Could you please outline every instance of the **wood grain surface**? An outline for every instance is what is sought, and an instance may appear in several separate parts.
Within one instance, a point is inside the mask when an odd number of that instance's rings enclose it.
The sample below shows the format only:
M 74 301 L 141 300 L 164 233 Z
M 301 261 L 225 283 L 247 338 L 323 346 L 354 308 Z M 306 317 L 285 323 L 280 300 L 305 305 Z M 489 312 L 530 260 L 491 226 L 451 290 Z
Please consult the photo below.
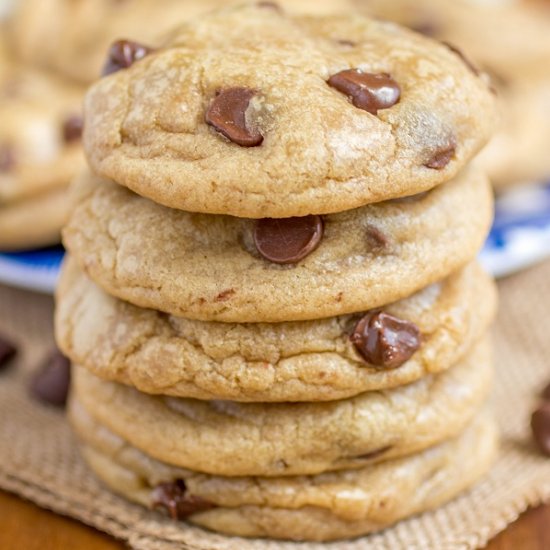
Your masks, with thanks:
M 0 550 L 121 550 L 126 548 L 124 544 L 77 522 L 41 509 L 33 504 L 6 493 L 0 492 Z M 500 534 L 487 546 L 487 550 L 550 550 L 550 505 L 530 510 L 523 515 L 513 524 Z

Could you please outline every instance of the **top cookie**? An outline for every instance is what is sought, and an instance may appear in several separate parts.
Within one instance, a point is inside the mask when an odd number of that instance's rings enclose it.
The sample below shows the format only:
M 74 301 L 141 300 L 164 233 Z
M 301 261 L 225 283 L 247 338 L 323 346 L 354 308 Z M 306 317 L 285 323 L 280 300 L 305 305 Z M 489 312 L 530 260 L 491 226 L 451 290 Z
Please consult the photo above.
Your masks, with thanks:
M 110 71 L 125 67 L 95 84 L 86 96 L 84 144 L 93 170 L 159 203 L 188 211 L 229 214 L 242 217 L 286 217 L 337 212 L 374 202 L 421 192 L 452 178 L 486 141 L 491 131 L 495 111 L 494 100 L 486 84 L 453 50 L 397 26 L 357 16 L 293 18 L 267 6 L 250 5 L 209 14 L 177 29 L 165 48 L 153 52 L 135 44 L 124 44 L 111 51 Z
M 143 41 L 151 45 L 157 45 L 160 37 L 164 32 L 173 28 L 174 24 L 203 13 L 239 1 L 223 0 L 128 0 L 123 1 L 103 0 L 18 0 L 11 24 L 13 40 L 18 56 L 26 62 L 62 72 L 68 77 L 84 83 L 94 82 L 100 75 L 106 52 L 112 41 L 123 38 Z M 281 5 L 298 13 L 332 13 L 351 9 L 351 0 L 282 0 Z

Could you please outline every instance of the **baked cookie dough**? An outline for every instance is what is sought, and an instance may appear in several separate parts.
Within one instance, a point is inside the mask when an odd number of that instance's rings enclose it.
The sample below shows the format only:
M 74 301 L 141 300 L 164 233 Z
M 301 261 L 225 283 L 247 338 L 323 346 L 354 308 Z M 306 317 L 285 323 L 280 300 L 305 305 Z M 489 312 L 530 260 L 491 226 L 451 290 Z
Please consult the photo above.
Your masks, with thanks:
M 0 208 L 7 204 L 36 196 L 40 193 L 58 187 L 66 187 L 70 181 L 85 165 L 81 147 L 82 117 L 81 112 L 82 90 L 52 76 L 18 65 L 14 65 L 0 77 L 0 173 Z
M 141 306 L 192 319 L 231 322 L 271 322 L 309 320 L 369 310 L 394 302 L 446 277 L 474 259 L 484 240 L 492 219 L 492 191 L 484 174 L 472 168 L 461 173 L 457 178 L 426 193 L 408 199 L 374 204 L 350 211 L 322 217 L 311 216 L 300 220 L 257 220 L 189 213 L 161 206 L 113 183 L 87 174 L 74 187 L 74 206 L 63 234 L 65 244 L 84 271 L 110 294 Z M 295 263 L 277 263 L 289 258 Z
M 339 212 L 371 203 L 425 191 L 454 177 L 487 141 L 493 128 L 495 100 L 485 80 L 450 48 L 392 24 L 367 19 L 358 15 L 298 18 L 254 4 L 215 12 L 180 27 L 163 48 L 153 51 L 134 43 L 112 53 L 120 69 L 99 81 L 89 91 L 86 98 L 84 144 L 93 171 L 165 206 L 196 212 L 255 218 L 266 217 L 278 218 Z
M 71 259 L 66 259 L 57 291 L 56 326 L 57 343 L 68 358 L 101 378 L 133 386 L 142 392 L 200 399 L 223 399 L 246 402 L 321 401 L 346 398 L 367 391 L 391 388 L 412 382 L 424 376 L 445 370 L 459 361 L 485 333 L 495 313 L 496 301 L 495 285 L 477 264 L 473 264 L 401 301 L 383 307 L 383 312 L 415 325 L 421 334 L 420 348 L 397 368 L 369 363 L 350 339 L 363 315 L 351 315 L 314 321 L 246 324 L 204 322 L 166 315 L 153 310 L 142 309 L 108 295 L 86 277 Z
M 221 400 L 205 401 L 143 394 L 132 388 L 97 378 L 82 367 L 74 367 L 73 394 L 93 417 L 132 444 L 157 459 L 178 466 L 206 473 L 231 476 L 244 475 L 272 476 L 309 474 L 346 469 L 360 468 L 369 463 L 412 454 L 458 434 L 470 420 L 486 398 L 491 385 L 493 371 L 489 344 L 483 340 L 457 365 L 438 375 L 429 375 L 412 384 L 378 392 L 367 392 L 345 400 L 316 403 L 242 403 Z
M 242 2 L 226 0 L 77 0 L 18 0 L 11 24 L 13 30 L 12 37 L 17 54 L 27 62 L 60 72 L 71 78 L 84 83 L 91 83 L 100 76 L 107 50 L 113 41 L 122 38 L 137 40 L 153 45 L 161 44 L 160 37 L 167 31 L 173 28 L 174 24 L 228 4 Z M 335 13 L 351 9 L 352 0 L 288 0 L 277 3 L 286 9 L 299 13 Z
M 67 189 L 59 188 L 34 195 L 17 202 L 0 205 L 0 251 L 22 250 L 41 247 L 59 243 L 61 228 L 67 219 L 68 213 L 69 199 Z
M 81 450 L 85 459 L 100 479 L 115 492 L 148 508 L 154 508 L 177 519 L 185 519 L 194 524 L 231 535 L 317 541 L 350 538 L 380 530 L 408 516 L 432 509 L 446 502 L 471 485 L 488 470 L 496 454 L 497 440 L 496 426 L 486 412 L 481 413 L 464 432 L 456 438 L 412 456 L 366 466 L 360 469 L 308 476 L 269 478 L 249 477 L 232 478 L 206 475 L 169 466 L 148 456 L 96 421 L 73 399 L 70 408 L 70 418 L 82 444 Z

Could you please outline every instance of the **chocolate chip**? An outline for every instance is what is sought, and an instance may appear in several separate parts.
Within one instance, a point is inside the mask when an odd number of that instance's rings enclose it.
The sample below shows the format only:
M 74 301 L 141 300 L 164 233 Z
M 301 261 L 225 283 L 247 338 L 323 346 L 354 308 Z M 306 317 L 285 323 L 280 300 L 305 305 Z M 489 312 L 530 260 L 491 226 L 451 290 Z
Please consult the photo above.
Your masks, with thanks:
M 538 409 L 533 412 L 531 419 L 531 427 L 534 440 L 541 452 L 550 457 L 550 402 L 544 402 Z
M 479 77 L 480 71 L 464 54 L 459 48 L 452 44 L 446 41 L 441 41 L 441 43 L 447 47 L 451 51 L 457 55 L 470 70 L 474 74 Z
M 437 150 L 424 165 L 426 167 L 431 169 L 440 170 L 444 169 L 452 159 L 456 151 L 456 144 L 454 141 Z
M 543 390 L 541 394 L 541 397 L 545 400 L 546 400 L 550 401 L 550 382 Z
M 12 342 L 7 338 L 3 336 L 0 336 L 0 370 L 8 366 L 9 362 L 17 353 L 17 349 L 13 342 Z
M 327 83 L 332 87 L 347 95 L 353 105 L 370 113 L 375 115 L 379 110 L 388 108 L 396 104 L 400 98 L 400 87 L 392 77 L 386 73 L 365 73 L 357 69 L 344 70 L 330 77 Z
M 151 505 L 153 509 L 164 509 L 172 519 L 176 520 L 185 518 L 195 513 L 208 510 L 217 507 L 214 504 L 198 496 L 193 496 L 188 494 L 185 482 L 181 479 L 178 479 L 173 482 L 161 483 L 151 492 Z
M 222 302 L 227 300 L 231 298 L 236 292 L 234 289 L 226 289 L 218 294 L 215 299 L 216 302 Z
M 107 60 L 102 71 L 102 76 L 106 76 L 122 69 L 128 68 L 134 63 L 142 59 L 154 50 L 147 46 L 128 40 L 118 40 L 112 44 L 108 52 Z
M 391 368 L 396 368 L 405 362 L 419 349 L 421 342 L 420 331 L 414 323 L 400 319 L 383 312 L 372 312 L 362 317 L 356 325 L 350 339 L 362 356 L 371 364 Z
M 64 120 L 62 129 L 63 131 L 63 138 L 65 143 L 69 143 L 77 141 L 81 139 L 83 128 L 83 120 L 82 116 L 76 115 L 70 115 Z
M 15 165 L 16 160 L 13 147 L 8 144 L 2 144 L 0 147 L 0 172 L 7 172 L 11 170 Z
M 254 233 L 254 240 L 257 250 L 266 259 L 277 264 L 288 264 L 298 262 L 316 249 L 322 239 L 324 227 L 322 218 L 316 214 L 303 217 L 295 217 L 278 219 L 268 218 L 261 219 L 256 222 Z
M 33 377 L 31 381 L 30 390 L 32 395 L 39 400 L 46 403 L 57 406 L 64 406 L 66 402 L 70 383 L 70 362 L 59 350 L 55 350 L 43 363 Z
M 257 94 L 254 90 L 242 87 L 235 87 L 218 91 L 217 94 L 211 103 L 206 114 L 206 122 L 231 141 L 239 145 L 246 147 L 251 147 L 260 145 L 263 140 L 263 136 L 257 128 L 250 127 L 246 119 L 246 113 L 252 98 Z

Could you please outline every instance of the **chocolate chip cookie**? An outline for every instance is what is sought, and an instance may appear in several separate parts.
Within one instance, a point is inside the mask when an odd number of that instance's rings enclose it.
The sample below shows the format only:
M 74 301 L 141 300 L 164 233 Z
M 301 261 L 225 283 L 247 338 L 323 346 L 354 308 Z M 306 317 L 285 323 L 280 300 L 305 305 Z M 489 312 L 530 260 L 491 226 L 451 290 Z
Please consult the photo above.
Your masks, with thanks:
M 462 435 L 412 456 L 368 465 L 361 468 L 311 476 L 262 478 L 258 477 L 230 477 L 212 476 L 170 466 L 152 458 L 112 432 L 102 424 L 93 419 L 77 401 L 73 399 L 70 412 L 71 422 L 81 441 L 83 456 L 93 470 L 114 492 L 176 520 L 186 520 L 194 524 L 232 535 L 300 540 L 331 540 L 358 536 L 382 529 L 403 518 L 439 506 L 475 482 L 490 466 L 495 456 L 497 436 L 494 421 L 484 412 L 475 419 Z
M 370 310 L 398 300 L 446 277 L 472 260 L 483 243 L 492 218 L 492 191 L 484 175 L 473 168 L 427 193 L 402 200 L 378 203 L 338 214 L 281 220 L 258 220 L 190 213 L 161 206 L 111 182 L 88 175 L 81 178 L 75 188 L 75 205 L 64 231 L 64 242 L 83 270 L 110 294 L 141 306 L 192 319 L 231 322 L 272 322 L 315 319 Z
M 265 402 L 288 401 L 322 401 L 346 398 L 363 392 L 401 386 L 427 375 L 443 371 L 459 361 L 484 334 L 494 315 L 496 300 L 495 288 L 490 278 L 475 264 L 396 303 L 385 306 L 379 311 L 304 322 L 238 324 L 196 321 L 139 308 L 110 296 L 95 285 L 82 273 L 72 259 L 65 263 L 57 292 L 56 327 L 58 343 L 70 358 L 99 377 L 133 386 L 142 392 L 203 399 Z M 379 338 L 368 340 L 373 331 L 379 330 Z M 378 319 L 379 327 L 371 326 Z
M 73 393 L 93 417 L 138 448 L 156 458 L 174 465 L 217 475 L 255 475 L 272 476 L 310 474 L 361 467 L 368 463 L 414 453 L 458 434 L 486 400 L 492 379 L 490 346 L 483 340 L 459 363 L 443 373 L 427 376 L 412 384 L 378 392 L 367 392 L 345 400 L 316 403 L 244 403 L 216 400 L 206 401 L 142 394 L 132 388 L 97 378 L 81 366 L 74 369 Z
M 91 87 L 86 100 L 84 142 L 90 164 L 95 171 L 165 206 L 196 212 L 255 218 L 281 218 L 338 212 L 378 201 L 422 192 L 452 178 L 486 142 L 493 127 L 495 100 L 484 79 L 447 47 L 393 25 L 353 15 L 347 16 L 297 18 L 256 5 L 225 9 L 197 19 L 174 32 L 164 47 L 152 50 L 136 43 L 117 44 L 118 69 Z

